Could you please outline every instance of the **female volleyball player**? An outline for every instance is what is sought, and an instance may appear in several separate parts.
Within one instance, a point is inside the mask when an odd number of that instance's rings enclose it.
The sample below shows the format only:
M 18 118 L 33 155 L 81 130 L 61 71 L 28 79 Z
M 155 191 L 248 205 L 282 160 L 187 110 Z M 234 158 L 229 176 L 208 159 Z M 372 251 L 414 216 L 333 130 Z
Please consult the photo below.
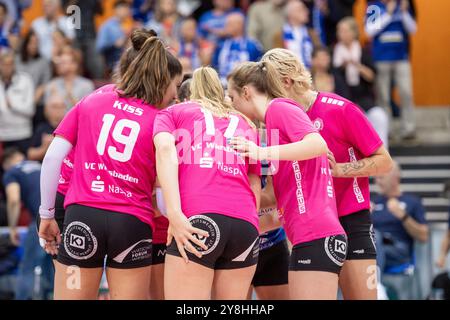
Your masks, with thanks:
M 260 223 L 260 249 L 257 267 L 252 282 L 248 297 L 250 300 L 254 289 L 259 300 L 289 300 L 288 278 L 289 264 L 289 256 L 290 254 L 285 233 L 278 218 L 277 205 L 273 189 L 272 177 L 270 171 L 270 166 L 268 162 L 262 162 L 262 170 L 263 174 L 262 181 L 262 189 L 261 193 L 259 217 Z M 267 133 L 265 128 L 261 128 L 262 132 L 260 144 L 263 146 L 267 146 Z
M 195 70 L 191 82 L 191 101 L 170 107 L 160 112 L 155 120 L 154 137 L 156 152 L 158 177 L 163 191 L 169 222 L 169 240 L 165 264 L 165 299 L 245 299 L 255 270 L 258 256 L 258 227 L 257 202 L 261 188 L 259 163 L 251 164 L 237 153 L 227 144 L 227 140 L 238 134 L 244 135 L 256 141 L 256 132 L 251 123 L 228 104 L 217 73 L 211 68 L 206 67 Z M 192 225 L 204 231 L 195 235 L 195 239 L 202 240 L 202 245 L 198 246 L 192 243 Z
M 41 183 L 40 236 L 46 240 L 46 248 L 49 253 L 59 253 L 55 281 L 55 299 L 96 299 L 106 257 L 106 271 L 112 299 L 146 299 L 148 295 L 152 246 L 153 210 L 151 198 L 156 171 L 154 149 L 151 143 L 154 119 L 159 108 L 165 107 L 174 99 L 182 71 L 179 61 L 170 54 L 158 38 L 149 36 L 139 49 L 132 35 L 133 46 L 138 52 L 120 79 L 115 90 L 99 90 L 80 101 L 66 116 L 55 132 L 55 137 L 43 162 Z M 75 147 L 75 157 L 74 169 L 65 201 L 66 212 L 63 239 L 59 236 L 59 229 L 54 219 L 54 204 L 60 169 L 64 158 Z
M 271 63 L 261 62 L 259 63 L 246 63 L 235 69 L 229 77 L 229 94 L 235 107 L 250 118 L 265 122 L 268 134 L 268 147 L 259 147 L 251 142 L 239 137 L 232 140 L 232 145 L 244 155 L 261 160 L 273 161 L 271 165 L 278 169 L 273 178 L 275 193 L 282 221 L 289 239 L 293 245 L 289 269 L 289 293 L 291 299 L 337 299 L 338 276 L 346 255 L 346 236 L 338 220 L 331 176 L 327 156 L 327 145 L 300 106 L 292 100 L 281 98 L 287 95 Z M 283 160 L 276 163 L 278 159 Z M 275 136 L 276 131 L 279 135 Z
M 369 210 L 370 206 L 369 176 L 379 175 L 388 172 L 392 166 L 392 160 L 378 135 L 361 110 L 353 103 L 337 95 L 330 93 L 314 91 L 312 87 L 311 76 L 304 66 L 292 52 L 284 49 L 273 49 L 265 54 L 262 61 L 270 61 L 275 67 L 290 98 L 298 102 L 304 109 L 327 143 L 330 152 L 329 156 L 334 178 L 334 186 L 339 217 L 348 237 L 348 254 L 340 275 L 340 286 L 345 299 L 377 299 L 376 280 L 376 252 L 373 229 Z

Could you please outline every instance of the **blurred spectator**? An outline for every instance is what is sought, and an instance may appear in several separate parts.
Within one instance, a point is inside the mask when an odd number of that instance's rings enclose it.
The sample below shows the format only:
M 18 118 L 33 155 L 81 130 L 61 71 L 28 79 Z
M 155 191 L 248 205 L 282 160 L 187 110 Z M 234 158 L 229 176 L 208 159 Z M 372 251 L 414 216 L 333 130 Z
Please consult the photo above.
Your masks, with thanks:
M 443 238 L 440 250 L 439 256 L 436 262 L 437 267 L 441 269 L 445 268 L 446 264 L 447 255 L 450 250 L 450 204 L 449 206 L 448 227 L 448 229 Z M 444 197 L 450 200 L 450 181 L 449 181 L 445 184 L 444 193 Z
M 133 0 L 132 3 L 132 16 L 135 21 L 143 23 L 145 25 L 151 18 L 154 4 L 155 0 Z
M 8 16 L 8 20 L 9 20 L 15 23 L 14 27 L 20 28 L 21 26 L 22 14 L 23 10 L 31 6 L 32 2 L 32 0 L 0 0 L 0 3 L 3 3 L 7 8 Z
M 192 66 L 191 59 L 190 59 L 186 57 L 179 57 L 180 64 L 182 65 L 182 72 L 183 76 L 188 74 L 192 74 L 194 70 Z
M 178 11 L 183 17 L 193 16 L 195 11 L 201 6 L 202 1 L 198 0 L 178 0 Z
M 189 18 L 184 21 L 181 26 L 181 36 L 178 49 L 178 58 L 186 58 L 190 60 L 191 68 L 195 69 L 199 67 L 204 64 L 202 61 L 200 45 L 199 41 L 197 37 L 197 24 L 194 18 Z
M 42 56 L 49 60 L 52 60 L 53 50 L 53 34 L 58 29 L 70 40 L 75 39 L 75 30 L 71 26 L 67 17 L 60 14 L 61 8 L 61 0 L 43 0 L 44 16 L 36 19 L 32 23 L 32 28 L 36 34 L 39 40 L 39 51 Z
M 111 71 L 114 70 L 116 64 L 119 60 L 123 50 L 126 46 L 127 38 L 127 30 L 124 29 L 123 24 L 131 15 L 131 9 L 128 1 L 122 0 L 117 0 L 114 4 L 114 16 L 109 19 L 100 27 L 96 44 L 97 51 L 101 53 L 105 60 L 107 68 Z
M 30 30 L 26 35 L 23 41 L 20 52 L 16 59 L 17 70 L 19 71 L 28 73 L 32 78 L 36 91 L 34 100 L 36 104 L 40 102 L 43 95 L 45 86 L 50 81 L 52 72 L 50 62 L 39 54 L 39 47 L 38 38 L 33 30 Z
M 309 11 L 309 21 L 308 26 L 314 29 L 317 36 L 320 40 L 322 47 L 327 45 L 325 29 L 325 16 L 328 15 L 328 0 L 302 0 L 307 7 Z
M 224 85 L 226 84 L 226 78 L 231 71 L 240 63 L 247 61 L 258 61 L 263 54 L 261 45 L 255 40 L 250 39 L 245 36 L 245 17 L 240 13 L 235 12 L 227 15 L 224 31 L 224 35 L 230 37 L 217 47 L 217 48 L 214 54 L 213 65 L 218 71 L 220 77 Z
M 28 74 L 17 71 L 15 65 L 15 54 L 11 51 L 0 53 L 0 141 L 4 142 L 4 147 L 15 146 L 19 147 L 22 152 L 26 152 L 28 147 L 29 139 L 32 135 L 32 119 L 35 111 L 34 98 L 34 87 L 32 78 Z
M 317 91 L 322 92 L 333 92 L 345 97 L 348 96 L 348 89 L 340 73 L 336 73 L 335 71 L 331 66 L 331 56 L 328 48 L 324 47 L 319 47 L 313 51 L 312 66 L 312 72 L 313 84 Z
M 241 12 L 240 10 L 234 7 L 234 0 L 213 0 L 214 7 L 213 10 L 207 11 L 200 17 L 199 22 L 199 28 L 200 36 L 207 41 L 211 43 L 220 44 L 227 36 L 225 28 L 226 21 L 226 17 L 231 13 Z
M 101 0 L 92 0 L 88 1 L 76 0 L 66 0 L 66 6 L 75 5 L 79 7 L 82 13 L 80 17 L 80 28 L 75 30 L 76 34 L 75 44 L 76 48 L 82 52 L 84 65 L 83 66 L 88 75 L 93 79 L 101 79 L 103 76 L 103 61 L 101 55 L 96 50 L 96 35 L 95 16 L 103 13 Z
M 395 81 L 395 84 L 399 90 L 401 110 L 402 130 L 400 137 L 406 139 L 410 139 L 415 137 L 415 121 L 413 100 L 411 68 L 409 60 L 409 43 L 408 38 L 409 34 L 415 33 L 417 29 L 416 23 L 410 12 L 409 4 L 407 0 L 395 1 L 397 0 L 382 0 L 371 3 L 372 8 L 379 8 L 376 10 L 368 10 L 365 28 L 368 36 L 372 38 L 373 52 L 373 57 L 376 64 L 377 74 L 377 94 L 378 104 L 389 110 L 392 77 Z M 373 19 L 372 14 L 377 14 L 378 9 L 381 14 Z
M 415 268 L 414 241 L 426 242 L 428 239 L 429 229 L 426 223 L 425 216 L 425 211 L 421 199 L 414 195 L 403 193 L 400 186 L 401 176 L 401 170 L 398 164 L 394 162 L 394 166 L 390 173 L 376 178 L 376 183 L 379 189 L 380 194 L 374 198 L 374 208 L 372 216 L 374 227 L 382 235 L 383 250 L 385 254 L 385 264 L 381 279 L 383 284 L 395 290 L 399 299 L 403 300 L 411 298 L 412 286 L 413 280 L 411 276 Z
M 65 36 L 65 34 L 59 29 L 57 29 L 53 32 L 52 37 L 53 41 L 52 58 L 52 62 L 56 62 L 58 58 L 64 51 L 67 47 L 71 48 L 71 40 Z
M 265 52 L 275 47 L 274 40 L 275 36 L 283 27 L 284 21 L 285 23 L 284 7 L 287 1 L 285 0 L 266 0 L 262 1 L 259 1 L 251 5 L 248 12 L 248 25 L 247 32 L 249 37 L 258 40 L 262 45 Z
M 180 31 L 183 19 L 177 10 L 177 0 L 157 0 L 155 6 L 154 13 L 152 19 L 147 23 L 146 28 L 152 29 L 156 31 L 159 37 L 161 37 L 166 43 L 168 45 L 172 47 L 176 46 L 177 41 L 181 36 L 181 31 Z
M 27 159 L 37 161 L 42 161 L 48 148 L 50 144 L 53 139 L 53 133 L 63 118 L 66 112 L 66 106 L 64 100 L 57 94 L 56 94 L 49 97 L 45 102 L 44 112 L 46 120 L 46 122 L 41 123 L 36 129 L 33 135 L 30 143 L 30 147 L 27 153 Z
M 341 20 L 337 27 L 337 36 L 338 42 L 335 47 L 333 57 L 333 65 L 342 76 L 349 90 L 347 95 L 342 95 L 346 98 L 358 104 L 366 113 L 369 119 L 382 140 L 386 148 L 388 148 L 389 122 L 389 118 L 384 108 L 375 105 L 374 89 L 375 75 L 376 70 L 369 50 L 363 49 L 359 41 L 359 34 L 357 22 L 353 17 L 348 17 Z
M 178 98 L 178 103 L 180 103 L 185 102 L 190 100 L 190 94 L 191 96 L 190 87 L 192 80 L 189 78 L 187 78 L 187 79 L 183 81 L 178 90 L 178 94 L 177 92 Z
M 4 48 L 9 48 L 16 49 L 18 41 L 18 37 L 19 31 L 18 27 L 13 23 L 15 22 L 8 19 L 8 8 L 4 3 L 0 2 L 0 50 Z
M 60 94 L 64 100 L 67 110 L 71 109 L 77 102 L 87 95 L 94 91 L 94 85 L 92 81 L 86 78 L 79 76 L 80 63 L 79 62 L 75 51 L 71 50 L 62 54 L 58 59 L 55 64 L 58 77 L 50 81 L 46 86 L 44 98 L 46 101 L 51 95 Z
M 346 17 L 353 16 L 353 7 L 356 1 L 357 0 L 325 0 L 320 4 L 321 8 L 321 12 L 323 15 L 324 20 L 323 23 L 326 42 L 327 45 L 330 46 L 336 43 L 336 31 L 337 25 L 339 21 Z
M 23 242 L 24 252 L 17 277 L 16 294 L 16 299 L 21 300 L 28 300 L 33 297 L 34 287 L 34 270 L 36 266 L 41 266 L 49 282 L 51 278 L 51 266 L 44 263 L 50 258 L 40 246 L 36 226 L 36 218 L 38 214 L 40 202 L 40 171 L 41 167 L 38 162 L 31 161 L 27 161 L 24 155 L 17 148 L 5 149 L 2 159 L 2 165 L 5 172 L 3 178 L 3 182 L 6 192 L 8 218 L 10 230 L 10 235 L 12 242 L 16 245 L 20 245 L 17 229 L 17 224 L 21 209 L 22 202 L 32 217 L 25 240 Z
M 276 41 L 277 46 L 285 48 L 295 53 L 305 66 L 309 69 L 311 69 L 312 61 L 312 54 L 315 46 L 319 46 L 320 42 L 312 29 L 308 28 L 307 25 L 309 17 L 309 10 L 301 0 L 292 0 L 287 3 L 285 10 L 286 22 L 284 25 L 281 32 L 275 36 L 277 40 Z

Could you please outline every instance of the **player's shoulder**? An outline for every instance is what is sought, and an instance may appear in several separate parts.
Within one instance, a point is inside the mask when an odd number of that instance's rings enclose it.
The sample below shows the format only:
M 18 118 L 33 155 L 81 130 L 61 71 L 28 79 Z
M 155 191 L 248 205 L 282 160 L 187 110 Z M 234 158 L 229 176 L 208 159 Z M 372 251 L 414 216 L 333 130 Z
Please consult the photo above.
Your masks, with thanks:
M 293 107 L 297 108 L 301 106 L 295 101 L 291 99 L 287 98 L 275 98 L 270 102 L 270 106 L 274 106 L 276 107 L 280 106 L 289 107 Z
M 95 90 L 94 93 L 96 94 L 111 93 L 116 91 L 116 85 L 114 84 L 107 84 L 105 85 L 100 87 Z
M 274 113 L 282 115 L 284 115 L 301 114 L 306 116 L 306 114 L 302 106 L 294 100 L 287 98 L 276 98 L 271 101 L 271 102 L 268 109 L 268 113 L 273 115 Z
M 82 99 L 84 100 L 80 101 L 83 102 L 83 105 L 88 104 L 97 104 L 100 100 L 105 101 L 115 99 L 117 99 L 118 95 L 114 84 L 108 84 L 97 89 Z
M 199 103 L 192 101 L 186 101 L 184 102 L 178 103 L 170 106 L 162 110 L 165 110 L 174 114 L 186 113 L 201 112 L 201 107 Z
M 355 109 L 359 110 L 359 108 L 356 104 L 349 100 L 337 94 L 328 92 L 320 92 L 317 98 L 317 102 L 323 107 L 327 108 L 327 110 L 334 110 L 344 112 Z

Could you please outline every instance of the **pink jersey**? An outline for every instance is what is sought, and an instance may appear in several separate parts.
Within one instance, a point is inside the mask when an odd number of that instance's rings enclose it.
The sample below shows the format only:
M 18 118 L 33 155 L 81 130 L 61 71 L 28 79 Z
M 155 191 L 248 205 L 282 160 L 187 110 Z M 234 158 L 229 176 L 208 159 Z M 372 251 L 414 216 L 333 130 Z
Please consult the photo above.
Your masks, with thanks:
M 182 210 L 187 217 L 204 213 L 217 213 L 251 222 L 258 230 L 258 217 L 256 207 L 256 200 L 249 183 L 248 174 L 253 173 L 260 176 L 260 163 L 249 164 L 249 160 L 241 157 L 227 144 L 227 140 L 233 136 L 245 136 L 256 142 L 257 135 L 244 118 L 238 115 L 233 115 L 228 118 L 219 118 L 212 115 L 212 113 L 193 102 L 186 102 L 168 108 L 160 112 L 155 120 L 154 135 L 163 132 L 170 132 L 176 137 L 179 162 L 179 182 Z
M 64 137 L 75 147 L 74 166 L 70 184 L 65 200 L 65 207 L 74 203 L 106 210 L 134 215 L 142 221 L 153 226 L 152 192 L 156 174 L 154 148 L 152 142 L 153 124 L 158 110 L 138 99 L 120 97 L 117 91 L 99 89 L 79 102 L 75 107 L 70 110 L 56 130 L 55 134 Z
M 358 106 L 336 94 L 328 93 L 319 93 L 318 97 L 307 114 L 326 141 L 329 149 L 333 152 L 335 158 L 338 163 L 353 162 L 371 156 L 375 151 L 381 147 L 383 143 L 374 129 Z M 370 207 L 369 179 L 366 177 L 361 178 L 334 178 L 334 185 L 339 217 L 348 215 Z
M 73 149 L 69 154 L 64 160 L 62 165 L 61 170 L 58 188 L 57 191 L 61 194 L 65 196 L 66 195 L 69 188 L 70 179 L 72 174 L 73 169 L 74 157 L 75 150 Z M 94 93 L 113 91 L 115 90 L 115 86 L 114 84 L 110 84 L 102 87 L 94 91 L 96 92 Z
M 154 218 L 154 224 L 155 228 L 153 234 L 153 243 L 156 244 L 166 244 L 167 240 L 167 234 L 169 223 L 168 219 L 167 218 L 163 216 L 158 216 L 160 217 Z
M 280 217 L 290 241 L 294 245 L 334 235 L 346 234 L 339 222 L 338 218 L 331 174 L 327 157 L 324 155 L 313 159 L 302 161 L 287 161 L 271 162 L 275 170 L 273 179 L 274 189 L 277 200 Z M 302 140 L 306 135 L 317 132 L 312 123 L 303 110 L 296 102 L 288 99 L 274 99 L 269 106 L 265 118 L 268 135 L 268 145 L 295 143 Z M 275 132 L 278 132 L 278 141 L 274 141 Z
M 65 158 L 61 167 L 61 170 L 59 182 L 57 191 L 63 195 L 65 196 L 66 195 L 69 188 L 69 185 L 73 170 L 74 155 L 75 151 L 74 149 L 73 149 L 66 158 Z

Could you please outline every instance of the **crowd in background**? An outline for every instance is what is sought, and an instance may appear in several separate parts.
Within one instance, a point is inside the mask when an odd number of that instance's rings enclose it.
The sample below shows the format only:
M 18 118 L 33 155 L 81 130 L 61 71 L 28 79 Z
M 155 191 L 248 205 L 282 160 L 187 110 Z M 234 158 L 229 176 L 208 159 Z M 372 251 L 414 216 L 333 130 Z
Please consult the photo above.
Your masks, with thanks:
M 360 29 L 353 15 L 354 0 L 272 0 L 250 1 L 216 0 L 212 1 L 172 0 L 118 0 L 114 2 L 113 15 L 97 28 L 94 18 L 103 12 L 103 1 L 43 0 L 43 16 L 35 19 L 28 30 L 24 30 L 22 13 L 32 4 L 30 0 L 0 0 L 0 152 L 11 147 L 17 147 L 28 160 L 41 162 L 52 140 L 52 133 L 69 109 L 100 85 L 111 82 L 120 56 L 129 44 L 127 39 L 134 28 L 144 27 L 155 30 L 181 61 L 185 75 L 202 65 L 211 65 L 217 70 L 225 86 L 227 76 L 235 66 L 244 61 L 258 61 L 266 51 L 276 47 L 283 47 L 293 51 L 311 72 L 317 91 L 334 92 L 357 103 L 364 110 L 387 147 L 390 139 L 414 139 L 415 126 L 410 59 L 410 35 L 417 31 L 413 0 L 382 0 L 369 2 L 364 30 Z M 385 181 L 385 194 L 374 200 L 374 212 L 383 211 L 381 219 L 374 219 L 379 231 L 387 230 L 389 234 L 399 232 L 403 247 L 395 248 L 394 256 L 401 260 L 392 263 L 407 268 L 410 261 L 411 242 L 415 239 L 426 242 L 424 211 L 419 199 L 402 199 L 413 204 L 414 212 L 409 213 L 415 224 L 406 228 L 391 213 L 400 211 L 399 204 L 388 200 L 401 194 L 395 187 L 388 188 Z M 68 8 L 75 5 L 80 8 L 81 28 L 74 28 Z M 0 225 L 6 225 L 6 199 L 3 185 L 0 197 Z M 392 126 L 392 106 L 398 102 L 401 112 L 401 126 Z M 37 212 L 29 212 L 31 218 L 19 221 L 23 225 L 34 222 Z M 388 184 L 396 184 L 401 170 L 397 168 Z M 362 44 L 359 38 L 363 31 L 370 42 Z M 398 93 L 398 101 L 392 98 L 395 89 Z M 3 174 L 4 166 L 0 171 L 0 178 Z M 382 264 L 391 263 L 389 259 Z M 405 254 L 399 257 L 398 252 Z

